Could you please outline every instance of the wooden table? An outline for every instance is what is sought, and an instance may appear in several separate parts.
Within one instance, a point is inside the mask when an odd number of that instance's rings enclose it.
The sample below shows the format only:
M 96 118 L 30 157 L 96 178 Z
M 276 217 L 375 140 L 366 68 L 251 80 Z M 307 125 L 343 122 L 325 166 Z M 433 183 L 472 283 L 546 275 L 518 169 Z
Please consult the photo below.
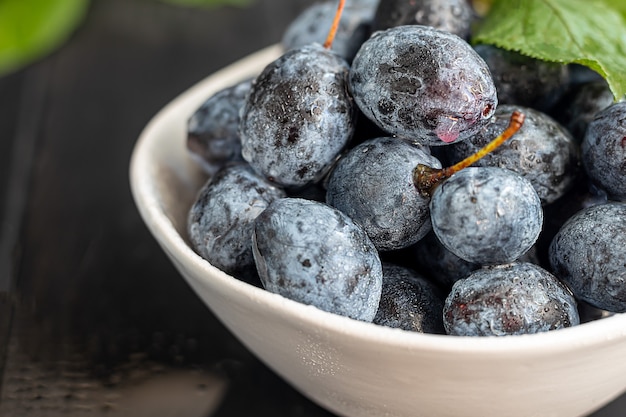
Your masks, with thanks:
M 308 401 L 252 356 L 217 320 L 197 298 L 162 253 L 141 220 L 130 195 L 128 180 L 129 158 L 136 139 L 147 121 L 173 97 L 214 71 L 258 49 L 279 41 L 288 22 L 311 1 L 299 0 L 254 0 L 250 7 L 194 10 L 146 0 L 94 0 L 84 24 L 60 50 L 16 73 L 0 78 L 0 231 L 0 416 L 160 416 L 213 417 L 266 416 L 320 417 L 332 415 Z M 615 417 L 626 415 L 626 396 L 592 416 Z

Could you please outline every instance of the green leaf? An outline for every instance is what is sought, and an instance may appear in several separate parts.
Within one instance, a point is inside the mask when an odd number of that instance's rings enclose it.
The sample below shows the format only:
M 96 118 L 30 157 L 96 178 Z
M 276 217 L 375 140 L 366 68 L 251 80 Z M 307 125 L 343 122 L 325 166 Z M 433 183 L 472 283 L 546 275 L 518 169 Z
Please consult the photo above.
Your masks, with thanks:
M 0 0 L 0 76 L 17 69 L 50 52 L 64 42 L 83 19 L 88 5 L 88 0 Z
M 160 0 L 162 1 L 183 6 L 204 7 L 213 7 L 226 5 L 237 6 L 246 6 L 250 4 L 253 0 Z
M 472 43 L 487 43 L 509 50 L 513 50 L 532 57 L 553 62 L 582 64 L 596 71 L 606 79 L 617 101 L 626 95 L 626 18 L 618 11 L 610 6 L 613 2 L 617 4 L 618 0 L 496 0 L 472 39 Z
M 622 0 L 603 0 L 604 3 L 608 6 L 612 8 L 621 13 L 624 18 L 626 18 L 626 1 Z

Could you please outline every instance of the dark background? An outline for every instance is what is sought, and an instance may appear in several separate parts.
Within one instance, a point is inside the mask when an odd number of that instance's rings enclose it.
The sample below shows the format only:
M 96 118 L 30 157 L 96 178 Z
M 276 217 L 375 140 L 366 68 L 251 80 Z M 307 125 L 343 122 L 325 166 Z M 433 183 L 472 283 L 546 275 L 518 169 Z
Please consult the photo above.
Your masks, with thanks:
M 188 417 L 291 416 L 332 416 L 294 391 L 243 348 L 195 296 L 158 247 L 141 220 L 131 197 L 128 181 L 128 165 L 134 143 L 148 120 L 175 96 L 218 69 L 254 51 L 279 41 L 289 21 L 312 0 L 255 0 L 246 8 L 222 7 L 210 10 L 189 9 L 147 0 L 94 0 L 84 23 L 60 50 L 17 72 L 0 79 L 0 416 L 184 416 Z M 616 417 L 626 415 L 626 395 L 593 416 Z

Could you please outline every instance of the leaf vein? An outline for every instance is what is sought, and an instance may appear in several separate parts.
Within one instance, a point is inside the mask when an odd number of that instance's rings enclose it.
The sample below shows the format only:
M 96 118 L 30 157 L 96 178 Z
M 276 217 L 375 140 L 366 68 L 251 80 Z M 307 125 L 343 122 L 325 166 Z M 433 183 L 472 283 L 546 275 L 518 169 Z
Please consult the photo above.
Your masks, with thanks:
M 578 49 L 579 53 L 583 53 L 584 50 L 583 46 L 579 44 L 577 40 L 574 32 L 571 28 L 568 21 L 563 16 L 560 10 L 552 4 L 552 2 L 548 0 L 540 0 L 549 8 L 551 9 L 554 15 L 559 21 L 565 29 L 573 43 L 576 47 Z

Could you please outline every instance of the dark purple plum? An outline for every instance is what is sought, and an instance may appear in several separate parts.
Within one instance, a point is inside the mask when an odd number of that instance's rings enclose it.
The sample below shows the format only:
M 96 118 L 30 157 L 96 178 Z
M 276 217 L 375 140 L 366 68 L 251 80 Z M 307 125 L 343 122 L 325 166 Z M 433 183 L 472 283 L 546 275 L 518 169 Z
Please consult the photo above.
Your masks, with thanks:
M 278 199 L 256 218 L 253 236 L 254 257 L 261 282 L 266 290 L 305 304 L 312 305 L 326 311 L 364 321 L 372 321 L 376 313 L 380 299 L 382 284 L 382 267 L 378 252 L 363 229 L 341 212 L 323 203 L 297 198 Z
M 556 201 L 543 207 L 544 215 L 543 229 L 536 244 L 537 248 L 537 254 L 539 259 L 536 263 L 550 270 L 549 256 L 548 249 L 552 240 L 566 221 L 575 214 L 582 209 L 607 202 L 606 194 L 592 185 L 584 173 L 582 173 L 576 181 L 573 188 L 562 197 Z
M 505 50 L 492 45 L 480 44 L 473 47 L 487 64 L 491 72 L 498 95 L 498 102 L 502 104 L 513 104 L 528 107 L 532 107 L 544 111 L 549 110 L 565 90 L 569 80 L 569 71 L 567 65 L 545 61 L 526 56 L 514 51 Z
M 379 3 L 374 20 L 374 31 L 381 30 L 403 25 L 423 25 L 450 32 L 464 39 L 469 39 L 470 27 L 474 17 L 473 9 L 467 0 L 383 0 Z
M 573 215 L 561 228 L 553 239 L 549 249 L 550 263 L 554 274 L 571 288 L 575 296 L 595 307 L 612 312 L 621 313 L 626 312 L 626 203 L 610 202 L 586 208 Z
M 525 115 L 524 123 L 516 134 L 496 149 L 475 163 L 474 166 L 490 166 L 506 168 L 516 172 L 530 181 L 544 205 L 555 201 L 566 193 L 573 185 L 578 173 L 580 164 L 580 150 L 570 133 L 550 116 L 535 109 L 514 105 L 500 104 L 494 115 L 482 130 L 468 140 L 444 148 L 451 162 L 457 162 L 474 153 L 486 145 L 501 132 L 505 130 L 514 111 L 519 111 Z
M 344 7 L 338 29 L 331 49 L 350 62 L 362 44 L 371 35 L 373 19 L 379 0 L 349 0 Z M 321 1 L 312 4 L 308 7 L 290 23 L 283 35 L 281 43 L 286 50 L 307 45 L 313 43 L 323 44 L 331 27 L 337 8 L 337 1 Z
M 584 137 L 588 125 L 598 113 L 613 104 L 614 98 L 608 84 L 604 79 L 597 80 L 573 85 L 560 101 L 558 106 L 555 106 L 554 113 L 556 119 L 567 129 L 571 132 L 577 143 L 581 143 Z
M 615 103 L 598 113 L 588 125 L 581 147 L 583 165 L 588 176 L 595 185 L 606 192 L 610 199 L 621 201 L 626 201 L 626 101 Z
M 383 277 L 382 292 L 378 310 L 373 323 L 389 327 L 424 333 L 435 333 L 440 334 L 444 333 L 443 322 L 443 300 L 437 288 L 428 280 L 413 270 L 405 267 L 388 263 L 383 263 Z
M 241 154 L 241 143 L 238 132 L 240 117 L 240 112 L 251 86 L 251 80 L 245 80 L 219 91 L 208 98 L 193 114 L 187 122 L 187 147 L 192 155 L 208 174 L 212 175 L 224 165 L 229 162 L 238 161 L 243 161 Z
M 242 111 L 239 131 L 242 143 L 242 155 L 256 171 L 282 186 L 293 188 L 303 187 L 321 179 L 353 136 L 356 107 L 347 89 L 348 63 L 335 53 L 317 44 L 312 44 L 300 48 L 292 49 L 267 66 L 255 80 Z
M 397 138 L 384 137 L 369 140 L 356 146 L 339 159 L 329 176 L 327 187 L 326 202 L 346 214 L 362 226 L 378 250 L 384 251 L 408 247 L 423 237 L 431 228 L 428 206 L 429 199 L 421 195 L 414 185 L 412 176 L 413 168 L 418 164 L 424 164 L 436 168 L 441 168 L 439 161 L 431 156 L 427 147 Z
M 410 248 L 411 253 L 415 260 L 417 269 L 443 288 L 449 289 L 458 280 L 466 277 L 472 272 L 480 267 L 478 264 L 472 263 L 460 258 L 443 246 L 432 230 L 426 236 Z
M 466 41 L 451 33 L 420 25 L 404 25 L 377 32 L 362 45 L 351 66 L 349 82 L 351 91 L 360 110 L 382 129 L 390 134 L 430 145 L 440 145 L 466 139 L 477 133 L 494 113 L 497 105 L 496 90 L 487 65 Z
M 226 165 L 203 186 L 189 212 L 187 225 L 189 238 L 198 253 L 216 267 L 239 278 L 249 280 L 256 275 L 251 242 L 254 219 L 274 200 L 285 197 L 285 192 L 257 174 L 245 163 Z
M 444 246 L 457 256 L 469 262 L 484 265 L 502 264 L 515 261 L 527 252 L 537 240 L 542 228 L 543 214 L 540 200 L 530 182 L 511 170 L 494 167 L 470 167 L 457 172 L 438 186 L 433 193 L 430 204 L 431 220 L 434 233 Z
M 460 336 L 499 336 L 531 334 L 565 328 L 579 324 L 580 320 L 575 299 L 567 288 L 555 277 L 546 270 L 532 263 L 513 263 L 502 265 L 482 268 L 455 283 L 444 304 L 444 326 L 448 334 Z

